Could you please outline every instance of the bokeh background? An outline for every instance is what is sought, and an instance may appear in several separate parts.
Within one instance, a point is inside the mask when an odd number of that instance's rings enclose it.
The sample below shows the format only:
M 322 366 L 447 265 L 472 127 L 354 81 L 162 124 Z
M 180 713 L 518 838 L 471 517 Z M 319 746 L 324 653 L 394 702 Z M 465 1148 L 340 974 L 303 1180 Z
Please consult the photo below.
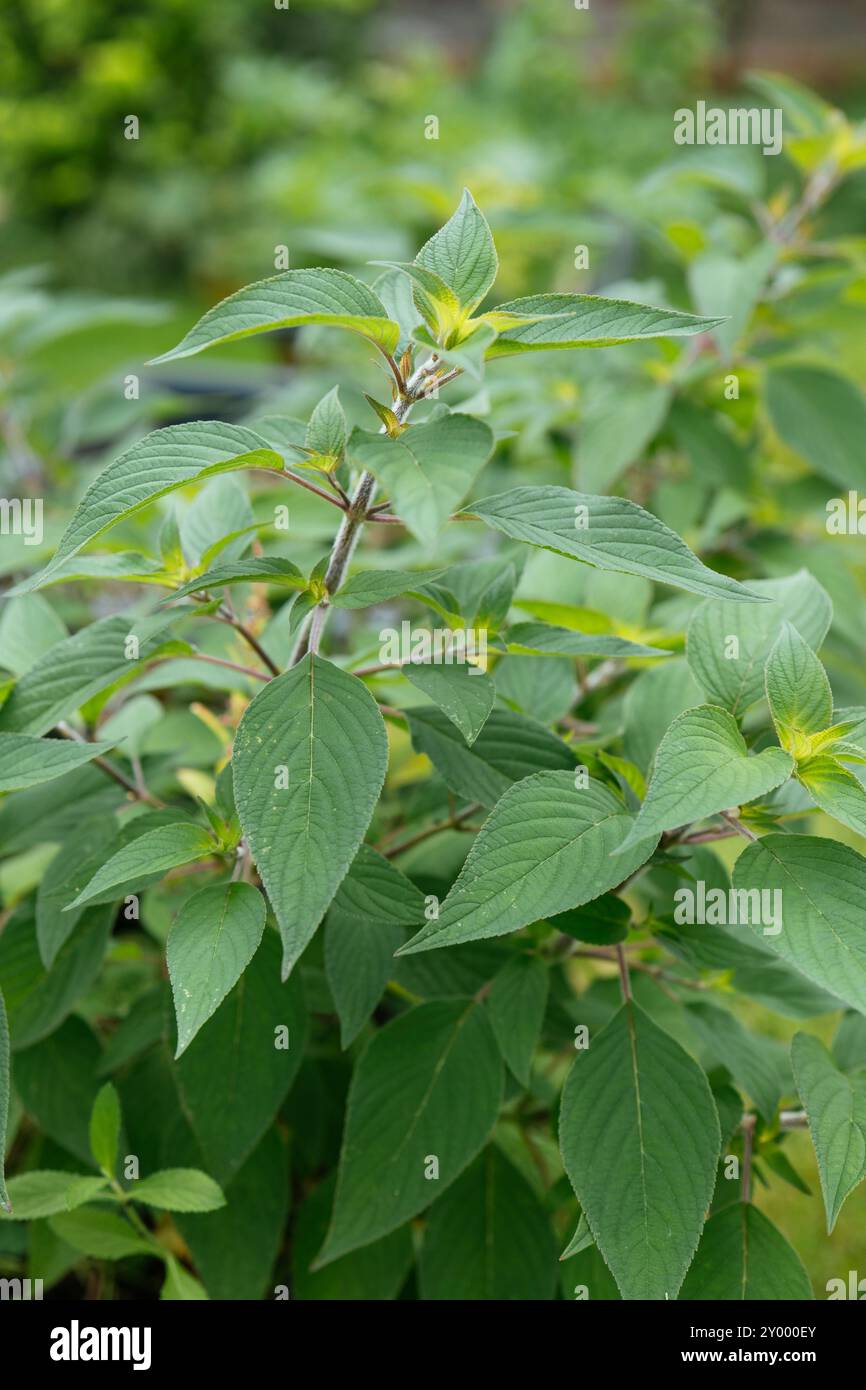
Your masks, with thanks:
M 271 403 L 303 414 L 334 381 L 366 370 L 363 348 L 325 336 L 286 333 L 168 369 L 146 371 L 143 361 L 176 341 L 202 309 L 240 285 L 273 273 L 278 248 L 286 247 L 291 266 L 334 264 L 372 279 L 370 259 L 410 259 L 469 186 L 493 225 L 503 269 L 496 293 L 633 288 L 635 298 L 698 307 L 699 267 L 713 254 L 735 262 L 754 246 L 753 202 L 769 206 L 791 168 L 752 149 L 675 150 L 672 113 L 698 99 L 739 105 L 755 70 L 772 70 L 803 81 L 857 121 L 866 115 L 866 20 L 861 0 L 592 0 L 586 12 L 566 0 L 394 0 L 292 0 L 286 9 L 258 0 L 18 0 L 0 24 L 0 415 L 3 476 L 47 497 L 49 549 L 68 503 L 95 467 L 142 430 L 199 414 L 240 418 Z M 866 1266 L 866 1191 L 852 1196 L 832 1237 L 825 1235 L 816 1167 L 807 1135 L 795 1134 L 787 1151 L 815 1194 L 811 1200 L 771 1172 L 755 1198 L 797 1247 L 822 1296 L 826 1279 Z M 559 430 L 564 451 L 584 393 L 607 371 L 606 354 L 585 354 L 593 362 L 545 362 L 528 394 L 508 363 L 495 390 L 501 427 L 516 431 L 515 455 L 526 465 Z M 631 491 L 694 541 L 700 503 L 681 483 L 635 476 Z M 861 235 L 866 222 L 866 176 L 844 182 L 822 215 L 825 236 Z M 850 374 L 866 379 L 862 317 L 833 323 L 833 352 L 842 341 Z M 765 1033 L 786 1041 L 798 1026 L 745 1001 L 742 1015 Z M 120 388 L 130 372 L 141 374 L 140 398 L 131 403 Z M 814 550 L 820 578 L 833 592 L 833 562 Z M 863 635 L 862 610 L 846 619 L 851 640 Z M 844 686 L 847 656 L 840 648 L 833 674 Z M 589 268 L 575 268 L 577 245 L 590 247 Z M 0 896 L 14 897 L 16 883 L 1 871 Z M 138 140 L 123 136 L 128 116 L 138 118 Z M 0 572 L 20 562 L 5 547 Z M 438 139 L 426 139 L 431 116 L 438 120 Z M 779 572 L 793 568 L 779 550 Z

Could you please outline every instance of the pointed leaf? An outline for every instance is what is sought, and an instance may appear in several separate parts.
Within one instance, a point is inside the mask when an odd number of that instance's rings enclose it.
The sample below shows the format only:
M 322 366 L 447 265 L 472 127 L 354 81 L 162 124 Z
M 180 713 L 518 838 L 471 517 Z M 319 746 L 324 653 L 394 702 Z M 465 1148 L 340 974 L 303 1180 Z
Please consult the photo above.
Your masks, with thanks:
M 135 1201 L 163 1210 L 175 1212 L 209 1212 L 225 1206 L 225 1198 L 218 1184 L 203 1171 L 186 1168 L 160 1170 L 134 1183 L 129 1192 Z
M 311 939 L 357 851 L 369 823 L 384 780 L 388 753 L 384 721 L 373 698 L 361 682 L 320 657 L 309 654 L 296 666 L 269 682 L 248 706 L 237 732 L 232 762 L 238 814 L 281 931 L 284 947 L 283 972 L 286 977 Z
M 735 864 L 732 881 L 735 889 L 781 894 L 782 930 L 766 933 L 750 912 L 750 925 L 763 942 L 810 979 L 861 1013 L 866 1014 L 866 936 L 863 931 L 863 904 L 866 899 L 866 859 L 847 846 L 828 839 L 798 835 L 771 834 L 746 847 Z
M 548 969 L 539 956 L 521 953 L 508 962 L 495 977 L 487 1000 L 490 1020 L 504 1059 L 513 1073 L 525 1088 L 529 1086 L 532 1059 L 540 1036 L 548 997 L 549 981 Z
M 747 803 L 765 795 L 788 779 L 795 765 L 789 754 L 778 748 L 769 748 L 752 757 L 732 715 L 718 707 L 703 705 L 686 711 L 673 721 L 659 746 L 647 795 L 625 848 L 648 835 L 658 836 L 665 831 Z
M 369 287 L 347 273 L 333 269 L 314 268 L 289 271 L 249 285 L 229 296 L 207 312 L 176 347 L 154 359 L 152 365 L 195 354 L 208 347 L 276 329 L 309 324 L 324 324 L 356 331 L 391 353 L 396 346 L 399 333 L 398 325 L 389 320 L 383 304 Z
M 177 823 L 160 826 L 142 835 L 110 857 L 69 905 L 70 910 L 83 905 L 105 893 L 138 878 L 165 872 L 171 868 L 213 856 L 217 849 L 210 834 L 202 828 L 191 823 Z
M 829 681 L 822 663 L 792 625 L 786 621 L 770 652 L 765 669 L 766 692 L 771 714 L 781 745 L 796 757 L 809 747 L 809 736 L 825 730 L 832 724 L 833 699 Z
M 704 318 L 683 312 L 656 308 L 592 295 L 558 293 L 528 296 L 501 304 L 487 317 L 500 334 L 489 355 L 495 357 L 531 351 L 585 347 L 603 347 L 649 338 L 690 335 L 708 332 L 723 322 L 722 318 Z
M 711 1216 L 680 1294 L 681 1300 L 741 1301 L 791 1301 L 812 1300 L 813 1294 L 808 1275 L 797 1253 L 772 1223 L 754 1205 L 736 1202 Z
M 589 634 L 540 622 L 517 623 L 508 629 L 505 639 L 509 652 L 526 653 L 538 653 L 577 657 L 598 657 L 626 659 L 631 657 L 670 656 L 666 650 L 645 645 L 607 634 Z
M 325 459 L 331 459 L 336 464 L 342 457 L 348 436 L 348 429 L 345 414 L 339 399 L 339 388 L 335 386 L 318 403 L 312 413 L 306 433 L 305 444 L 315 455 Z
M 332 1223 L 318 1263 L 323 1265 L 394 1230 L 427 1206 L 454 1181 L 483 1147 L 496 1121 L 502 1094 L 502 1063 L 483 1005 L 472 1000 L 454 999 L 421 1004 L 391 1022 L 373 1037 L 355 1067 L 349 1094 Z M 439 1177 L 427 1178 L 435 1158 Z
M 330 599 L 331 606 L 350 609 L 368 607 L 407 593 L 413 594 L 441 571 L 419 571 L 384 570 L 360 572 L 350 577 Z
M 559 487 L 522 487 L 474 502 L 462 514 L 475 516 L 510 537 L 563 554 L 601 569 L 633 574 L 707 596 L 724 595 L 743 600 L 753 600 L 760 596 L 731 578 L 708 569 L 673 531 L 640 506 L 626 499 L 594 496 Z
M 616 886 L 650 857 L 655 841 L 641 836 L 641 843 L 630 854 L 613 856 L 631 832 L 635 820 L 608 788 L 591 778 L 586 786 L 576 786 L 574 774 L 563 771 L 539 772 L 515 784 L 502 796 L 477 836 L 457 880 L 441 908 L 437 919 L 429 922 L 397 954 L 402 955 L 503 934 L 592 900 Z
M 80 743 L 57 739 L 45 739 L 17 733 L 0 733 L 0 792 L 15 790 L 38 784 L 62 775 L 112 748 L 112 742 Z
M 494 708 L 474 743 L 470 746 L 447 717 L 435 707 L 422 706 L 406 711 L 414 748 L 428 756 L 451 790 L 460 796 L 492 807 L 512 784 L 540 770 L 574 768 L 576 759 L 569 746 L 535 720 L 508 710 Z
M 174 920 L 167 939 L 166 958 L 173 992 L 178 1034 L 176 1057 L 180 1056 L 206 1021 L 210 1018 L 245 970 L 260 944 L 266 921 L 266 905 L 262 894 L 250 884 L 233 882 L 207 886 L 187 900 Z
M 485 296 L 496 279 L 498 261 L 492 236 L 486 220 L 467 189 L 463 193 L 459 206 L 447 223 L 422 247 L 415 259 L 417 265 L 432 272 L 455 293 L 464 309 L 471 311 Z
M 121 1122 L 120 1100 L 112 1083 L 106 1083 L 97 1094 L 90 1117 L 90 1149 L 97 1164 L 108 1179 L 114 1175 L 117 1159 Z
M 560 1122 L 560 1145 L 565 1166 L 596 1243 L 613 1274 L 624 1299 L 675 1299 L 697 1246 L 714 1187 L 721 1140 L 717 1111 L 706 1077 L 695 1061 L 637 1005 L 630 1001 L 575 1060 L 563 1091 Z
M 262 557 L 248 560 L 236 560 L 228 564 L 209 570 L 189 581 L 171 593 L 165 602 L 171 602 L 197 592 L 216 589 L 240 583 L 264 583 L 294 589 L 304 589 L 307 582 L 299 569 L 288 560 L 275 557 Z
M 798 779 L 811 795 L 818 806 L 830 816 L 852 829 L 860 835 L 866 837 L 866 789 L 857 777 L 832 756 L 820 755 L 809 759 L 798 768 Z
M 848 1196 L 866 1175 L 866 1074 L 850 1077 L 840 1070 L 823 1044 L 815 1037 L 799 1032 L 792 1041 L 791 1058 L 797 1090 L 807 1113 L 812 1138 L 817 1158 L 827 1220 L 828 1234 L 832 1232 L 842 1206 Z
M 404 677 L 432 700 L 455 726 L 470 746 L 475 742 L 493 708 L 497 691 L 492 680 L 480 667 L 469 663 L 445 664 L 409 661 L 400 668 Z

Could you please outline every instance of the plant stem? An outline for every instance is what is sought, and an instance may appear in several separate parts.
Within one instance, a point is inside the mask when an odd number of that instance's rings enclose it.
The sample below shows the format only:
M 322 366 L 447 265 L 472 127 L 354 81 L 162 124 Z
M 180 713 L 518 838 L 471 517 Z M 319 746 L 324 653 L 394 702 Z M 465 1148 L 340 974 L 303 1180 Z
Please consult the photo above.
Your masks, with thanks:
M 345 503 L 338 497 L 301 476 L 294 473 L 284 468 L 282 476 L 308 490 L 343 511 L 346 510 Z
M 380 850 L 384 858 L 391 858 L 398 855 L 444 830 L 460 828 L 463 822 L 481 809 L 480 803 L 472 803 L 461 811 L 444 820 L 433 824 L 418 832 L 397 846 Z
M 273 677 L 261 671 L 221 658 L 204 653 L 196 652 L 191 655 L 193 659 L 228 669 L 265 683 L 270 681 Z
M 741 835 L 751 842 L 756 842 L 759 837 L 757 836 L 741 822 L 734 809 L 724 811 L 720 813 L 721 817 L 732 827 L 735 832 Z
M 139 786 L 111 763 L 101 756 L 96 756 L 90 761 L 136 799 L 161 809 L 165 805 L 143 786 Z M 61 721 L 56 726 L 63 736 L 70 740 L 85 744 L 89 741 L 65 722 Z
M 273 661 L 250 630 L 232 614 L 219 612 L 216 616 L 221 621 L 232 627 L 247 643 L 256 654 L 268 670 L 275 676 L 281 674 L 279 666 Z
M 333 544 L 324 580 L 326 594 L 313 611 L 312 617 L 299 636 L 290 665 L 297 664 L 308 652 L 317 653 L 330 608 L 328 596 L 339 589 L 360 535 L 360 531 L 371 505 L 377 481 L 373 473 L 364 471 L 360 478 Z M 405 391 L 393 405 L 393 413 L 399 423 L 404 421 L 415 403 L 425 396 L 424 384 L 435 369 L 437 360 L 434 355 L 419 366 L 405 384 Z M 384 424 L 379 433 L 387 433 Z
M 741 1197 L 743 1202 L 748 1203 L 750 1199 L 751 1185 L 752 1152 L 756 1120 L 756 1115 L 748 1115 L 743 1118 L 741 1126 L 744 1146 L 742 1176 Z
M 632 1000 L 632 995 L 628 962 L 624 951 L 621 944 L 616 945 L 616 958 L 619 966 L 620 978 L 624 1002 L 628 1003 Z

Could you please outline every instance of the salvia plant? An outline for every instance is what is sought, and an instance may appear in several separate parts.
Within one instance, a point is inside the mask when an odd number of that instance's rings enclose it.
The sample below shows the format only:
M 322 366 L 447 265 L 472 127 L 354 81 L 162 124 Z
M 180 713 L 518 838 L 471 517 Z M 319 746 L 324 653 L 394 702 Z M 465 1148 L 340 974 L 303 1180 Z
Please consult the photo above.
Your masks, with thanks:
M 147 1286 L 162 1267 L 167 1298 L 675 1299 L 810 1298 L 811 1281 L 797 1253 L 751 1198 L 771 1173 L 804 1188 L 786 1150 L 792 1128 L 812 1131 L 829 1231 L 866 1168 L 866 858 L 848 842 L 866 834 L 866 708 L 837 706 L 819 652 L 834 614 L 826 588 L 807 570 L 754 576 L 743 553 L 719 547 L 708 565 L 658 516 L 630 499 L 533 481 L 508 487 L 509 416 L 489 409 L 501 358 L 513 383 L 535 355 L 661 341 L 657 379 L 695 456 L 721 458 L 736 496 L 746 444 L 721 420 L 740 367 L 726 319 L 569 292 L 491 302 L 498 259 L 487 220 L 468 194 L 411 263 L 379 265 L 368 284 L 338 269 L 290 269 L 236 292 L 210 310 L 159 363 L 274 330 L 347 330 L 382 368 L 382 389 L 355 395 L 353 428 L 336 385 L 304 420 L 273 412 L 243 424 L 199 419 L 158 429 L 133 443 L 86 490 L 48 565 L 9 591 L 3 637 L 9 673 L 0 714 L 0 825 L 13 848 L 53 848 L 4 921 L 0 965 L 8 1022 L 0 1030 L 0 1139 L 12 1144 L 5 1222 L 33 1222 L 28 1269 L 55 1278 L 78 1264 Z M 765 209 L 763 240 L 738 283 L 751 311 L 844 170 L 851 137 L 833 122 L 806 147 L 804 197 Z M 811 459 L 808 404 L 818 368 L 773 365 L 771 409 L 790 448 Z M 68 635 L 40 590 L 84 580 L 106 587 L 104 614 Z M 747 1026 L 753 1001 L 790 1019 L 840 1016 L 832 1053 L 807 1025 L 787 1047 Z M 623 388 L 592 427 L 644 433 L 648 397 Z M 163 504 L 157 546 L 131 551 L 135 514 L 182 489 L 187 507 Z M 117 585 L 138 584 L 135 610 L 118 612 Z M 833 440 L 835 478 L 846 481 L 847 443 Z M 855 389 L 836 377 L 839 417 Z

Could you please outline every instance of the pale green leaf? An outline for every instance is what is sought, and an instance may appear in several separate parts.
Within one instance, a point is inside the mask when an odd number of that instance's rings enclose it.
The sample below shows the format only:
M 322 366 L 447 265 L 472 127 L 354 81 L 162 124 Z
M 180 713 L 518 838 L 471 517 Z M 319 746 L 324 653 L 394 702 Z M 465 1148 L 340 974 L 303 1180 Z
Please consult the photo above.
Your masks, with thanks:
M 219 1185 L 203 1171 L 189 1168 L 175 1168 L 160 1170 L 136 1182 L 128 1191 L 134 1200 L 159 1209 L 175 1212 L 209 1212 L 225 1206 L 225 1198 Z
M 422 571 L 382 570 L 378 571 L 363 571 L 351 576 L 331 598 L 330 602 L 333 607 L 351 609 L 369 607 L 406 593 L 413 594 L 442 571 Z
M 810 758 L 798 768 L 797 778 L 824 812 L 866 838 L 866 789 L 857 777 L 832 756 L 819 755 Z
M 168 1253 L 165 1259 L 165 1278 L 160 1293 L 160 1301 L 208 1301 L 208 1295 L 201 1283 L 176 1259 Z
M 765 669 L 766 692 L 771 714 L 780 744 L 796 757 L 809 747 L 809 736 L 827 729 L 831 725 L 833 714 L 833 699 L 829 681 L 822 663 L 792 625 L 786 621 L 770 652 Z
M 446 224 L 424 245 L 415 258 L 416 265 L 432 272 L 454 292 L 464 309 L 471 312 L 487 293 L 496 279 L 498 260 L 489 225 L 469 192 L 465 188 L 458 208 Z
M 672 530 L 637 504 L 622 498 L 593 496 L 554 486 L 522 487 L 474 502 L 462 514 L 474 516 L 512 538 L 560 553 L 600 569 L 637 575 L 706 596 L 725 595 L 743 600 L 754 600 L 760 596 L 736 581 L 707 568 Z
M 70 1210 L 70 1197 L 76 1194 L 81 1204 L 98 1193 L 105 1185 L 105 1178 L 79 1178 L 75 1173 L 50 1170 L 36 1170 L 17 1175 L 8 1180 L 6 1210 L 13 1220 L 37 1220 Z M 89 1183 L 89 1187 L 80 1184 Z
M 795 764 L 789 754 L 776 747 L 751 756 L 733 715 L 716 706 L 703 705 L 685 711 L 672 722 L 659 746 L 647 795 L 624 849 L 648 835 L 657 836 L 663 832 L 745 804 L 767 794 L 789 778 Z
M 595 1241 L 612 1272 L 624 1299 L 675 1299 L 697 1246 L 714 1188 L 721 1138 L 716 1106 L 705 1075 L 695 1061 L 637 1005 L 629 1001 L 576 1058 L 563 1091 L 560 1121 L 560 1145 L 565 1167 Z
M 384 722 L 375 701 L 362 682 L 319 657 L 308 654 L 299 664 L 268 683 L 248 706 L 236 735 L 232 765 L 238 814 L 281 931 L 284 948 L 283 971 L 286 977 L 313 935 L 355 855 L 369 823 L 384 780 L 388 751 Z
M 112 1211 L 96 1207 L 81 1207 L 75 1210 L 60 1212 L 50 1218 L 51 1229 L 64 1241 L 83 1254 L 99 1259 L 115 1260 L 134 1255 L 153 1255 L 157 1252 L 123 1218 Z
M 172 987 L 177 1025 L 177 1057 L 183 1052 L 203 1025 L 212 1015 L 243 973 L 260 944 L 266 921 L 266 905 L 262 893 L 242 881 L 206 886 L 186 901 L 172 924 L 166 946 L 166 959 Z
M 369 287 L 343 271 L 326 268 L 314 268 L 287 271 L 247 286 L 226 298 L 207 312 L 176 347 L 154 359 L 153 365 L 195 354 L 211 346 L 245 338 L 251 335 L 287 327 L 319 324 L 345 328 L 360 333 L 390 353 L 396 347 L 399 331 L 398 325 L 389 319 L 382 303 Z
M 311 415 L 305 438 L 306 447 L 312 451 L 314 455 L 337 462 L 342 458 L 348 436 L 348 428 L 344 411 L 339 399 L 339 388 L 335 386 L 318 402 Z
M 98 1166 L 109 1179 L 114 1175 L 117 1159 L 121 1122 L 120 1102 L 114 1086 L 110 1083 L 106 1083 L 97 1094 L 91 1113 L 89 1134 L 91 1151 Z
M 306 581 L 300 570 L 288 560 L 275 557 L 261 557 L 255 559 L 234 561 L 205 572 L 172 591 L 166 602 L 173 601 L 204 590 L 213 590 L 240 583 L 262 583 L 293 589 L 302 589 L 306 587 Z

